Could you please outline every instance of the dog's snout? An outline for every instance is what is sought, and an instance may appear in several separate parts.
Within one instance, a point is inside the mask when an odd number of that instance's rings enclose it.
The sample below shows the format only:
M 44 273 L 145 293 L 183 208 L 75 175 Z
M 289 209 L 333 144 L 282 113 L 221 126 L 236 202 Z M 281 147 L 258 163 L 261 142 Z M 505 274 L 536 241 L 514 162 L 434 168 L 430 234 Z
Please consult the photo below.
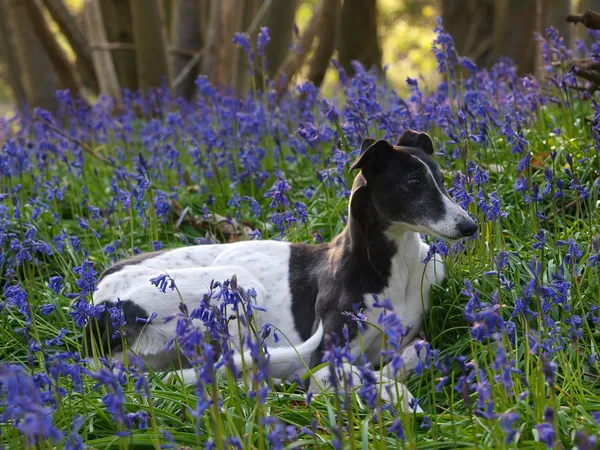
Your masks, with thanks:
M 462 220 L 458 225 L 458 229 L 462 237 L 468 237 L 473 235 L 477 232 L 478 228 L 477 224 L 474 222 L 470 220 Z

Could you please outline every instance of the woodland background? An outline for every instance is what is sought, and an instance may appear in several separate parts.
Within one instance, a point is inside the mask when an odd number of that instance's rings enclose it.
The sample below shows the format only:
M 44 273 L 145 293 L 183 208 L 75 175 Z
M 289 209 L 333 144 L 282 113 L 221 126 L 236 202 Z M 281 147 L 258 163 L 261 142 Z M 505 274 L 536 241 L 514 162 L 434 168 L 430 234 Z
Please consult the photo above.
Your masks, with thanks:
M 442 17 L 445 30 L 453 36 L 459 54 L 470 57 L 479 67 L 487 67 L 501 55 L 508 56 L 517 64 L 520 74 L 535 73 L 540 55 L 535 36 L 549 25 L 555 26 L 569 47 L 577 37 L 585 37 L 585 28 L 571 26 L 564 20 L 569 12 L 600 8 L 599 0 L 222 0 L 0 0 L 0 112 L 10 105 L 23 104 L 55 111 L 58 106 L 55 91 L 66 89 L 92 103 L 101 92 L 119 100 L 123 89 L 134 90 L 165 86 L 189 100 L 195 93 L 194 81 L 199 74 L 207 74 L 215 85 L 231 88 L 243 96 L 255 82 L 258 89 L 263 88 L 263 77 L 267 76 L 279 91 L 307 78 L 326 92 L 335 89 L 337 74 L 331 63 L 333 57 L 352 75 L 351 60 L 358 60 L 368 68 L 375 68 L 398 89 L 403 89 L 407 76 L 424 78 L 436 85 L 435 61 L 429 49 L 437 16 Z M 250 79 L 248 55 L 231 41 L 236 32 L 246 32 L 254 46 L 259 30 L 268 26 L 271 39 L 265 50 L 266 68 L 261 57 L 254 60 L 254 80 Z

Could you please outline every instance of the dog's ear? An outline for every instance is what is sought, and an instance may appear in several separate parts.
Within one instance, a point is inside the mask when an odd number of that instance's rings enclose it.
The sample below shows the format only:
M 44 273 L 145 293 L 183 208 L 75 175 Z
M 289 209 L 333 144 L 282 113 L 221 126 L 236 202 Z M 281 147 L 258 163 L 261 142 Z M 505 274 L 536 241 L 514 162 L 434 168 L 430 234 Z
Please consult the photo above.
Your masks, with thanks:
M 382 140 L 377 140 L 370 138 L 365 138 L 361 146 L 361 151 L 358 157 L 350 167 L 350 172 L 356 169 L 360 169 L 366 176 L 376 170 L 377 167 L 381 165 L 387 152 L 393 148 L 389 142 Z
M 367 182 L 365 178 L 361 173 L 355 179 L 352 186 L 349 202 L 350 209 L 350 213 L 357 221 L 360 225 L 364 222 L 368 203 L 368 193 Z
M 428 134 L 420 132 L 417 132 L 411 129 L 406 129 L 408 130 L 404 131 L 398 140 L 396 145 L 400 146 L 416 148 L 420 148 L 424 150 L 426 154 L 433 155 L 434 149 L 432 140 Z

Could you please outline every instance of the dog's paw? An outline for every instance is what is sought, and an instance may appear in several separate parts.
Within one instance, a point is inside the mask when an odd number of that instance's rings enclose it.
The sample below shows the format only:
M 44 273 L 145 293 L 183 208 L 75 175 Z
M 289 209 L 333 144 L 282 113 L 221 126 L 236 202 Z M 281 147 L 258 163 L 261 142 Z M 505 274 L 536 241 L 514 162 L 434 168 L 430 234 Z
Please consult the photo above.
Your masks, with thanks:
M 400 407 L 403 412 L 412 413 L 423 413 L 423 411 L 416 400 L 405 385 L 401 383 L 395 383 L 392 381 L 384 385 L 381 393 L 383 400 L 397 407 Z
M 413 344 L 404 350 L 401 355 L 403 360 L 403 364 L 397 375 L 398 381 L 405 381 L 415 370 L 419 361 L 419 357 Z
M 372 373 L 377 381 L 377 388 L 380 394 L 382 401 L 401 408 L 402 411 L 412 413 L 416 412 L 419 413 L 423 412 L 408 389 L 403 383 L 387 377 L 383 374 L 379 372 Z M 327 366 L 314 373 L 309 384 L 308 391 L 314 395 L 318 395 L 327 392 L 333 392 L 333 386 L 330 380 L 330 371 Z M 347 364 L 344 368 L 344 376 L 351 384 L 353 389 L 357 389 L 363 382 L 360 377 L 359 373 L 354 366 Z M 339 386 L 343 384 L 338 380 Z M 353 378 L 349 379 L 350 375 Z M 416 359 L 416 353 L 414 355 Z

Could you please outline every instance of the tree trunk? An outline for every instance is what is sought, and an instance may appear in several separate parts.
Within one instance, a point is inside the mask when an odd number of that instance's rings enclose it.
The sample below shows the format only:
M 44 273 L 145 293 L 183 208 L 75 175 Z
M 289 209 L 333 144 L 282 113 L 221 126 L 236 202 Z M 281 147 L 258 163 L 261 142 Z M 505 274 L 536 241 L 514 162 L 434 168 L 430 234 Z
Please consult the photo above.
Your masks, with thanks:
M 573 29 L 572 25 L 566 22 L 566 18 L 572 11 L 572 0 L 557 0 L 552 1 L 546 0 L 543 9 L 544 13 L 543 22 L 544 27 L 552 26 L 557 28 L 559 35 L 563 37 L 566 46 L 571 48 L 574 40 L 573 37 Z M 551 8 L 546 6 L 551 5 Z
M 300 71 L 303 61 L 312 48 L 314 40 L 322 23 L 324 4 L 326 0 L 322 0 L 313 12 L 313 15 L 301 35 L 298 49 L 294 46 L 288 53 L 286 58 L 275 77 L 275 88 L 280 94 L 286 90 L 294 74 Z
M 213 0 L 210 2 L 209 19 L 210 20 L 206 21 L 207 25 L 206 42 L 203 51 L 203 58 L 201 66 L 201 73 L 206 75 L 211 79 L 216 65 L 218 55 L 220 34 L 221 16 L 221 0 Z
M 249 73 L 250 63 L 249 58 L 245 51 L 238 47 L 234 49 L 233 70 L 233 82 L 232 84 L 239 95 L 245 95 L 250 88 L 250 71 Z M 239 9 L 238 24 L 234 29 L 234 32 L 244 32 L 248 31 L 255 16 L 259 9 L 258 0 L 238 0 Z M 228 38 L 232 39 L 233 35 Z
M 69 11 L 65 6 L 61 0 L 43 0 L 45 6 L 53 19 L 59 27 L 62 34 L 64 35 L 76 56 L 79 70 L 82 72 L 81 80 L 85 79 L 91 89 L 97 92 L 98 86 L 90 49 L 86 37 L 77 24 Z
M 100 0 L 100 4 L 107 41 L 110 43 L 117 43 L 133 45 L 134 42 L 132 28 L 132 16 L 129 0 Z M 111 55 L 120 86 L 126 89 L 134 91 L 138 89 L 138 78 L 135 54 L 132 50 L 114 50 Z
M 288 53 L 291 45 L 297 5 L 297 0 L 272 0 L 272 1 L 259 25 L 258 29 L 254 31 L 253 42 L 256 42 L 256 37 L 261 26 L 269 29 L 270 40 L 265 49 L 265 56 L 267 66 L 266 73 L 271 79 L 277 73 Z M 257 54 L 256 66 L 258 75 L 263 74 L 263 63 Z
M 175 48 L 198 52 L 203 46 L 203 41 L 202 30 L 200 27 L 201 15 L 201 9 L 199 0 L 177 0 L 175 7 L 174 15 L 173 36 L 172 42 Z M 191 99 L 194 89 L 194 81 L 198 72 L 197 68 L 199 61 L 195 64 L 195 67 L 188 70 L 187 74 L 179 79 L 180 76 L 192 58 L 192 56 L 177 54 L 172 56 L 173 68 L 173 75 L 177 82 L 177 86 L 174 86 L 176 93 L 186 99 Z
M 130 0 L 133 23 L 133 31 L 136 49 L 136 57 L 139 87 L 143 90 L 160 87 L 164 85 L 171 86 L 171 73 L 168 55 L 168 43 L 165 26 L 163 9 L 160 0 Z
M 242 0 L 221 0 L 221 8 L 219 34 L 220 45 L 219 46 L 217 60 L 212 75 L 211 82 L 225 86 L 234 86 L 234 56 L 237 50 L 232 42 L 232 39 L 235 32 L 241 25 L 241 16 L 240 5 Z
M 379 41 L 377 23 L 377 4 L 376 0 L 345 0 L 342 8 L 340 28 L 339 62 L 350 76 L 355 73 L 351 65 L 352 60 L 357 60 L 368 70 L 375 67 L 380 75 L 382 72 L 382 55 Z
M 26 7 L 21 0 L 4 0 L 8 19 L 7 23 L 10 35 L 14 37 L 14 41 L 21 79 L 24 86 L 28 107 L 40 107 L 54 113 L 58 110 L 58 103 L 55 97 L 56 91 L 61 88 L 49 57 L 35 35 L 31 32 L 33 25 L 28 16 Z
M 25 87 L 21 77 L 21 72 L 17 56 L 17 52 L 14 43 L 14 37 L 9 31 L 7 8 L 7 0 L 0 0 L 0 52 L 8 74 L 8 79 L 15 102 L 19 107 L 27 102 L 27 97 Z
M 323 0 L 323 15 L 320 23 L 318 36 L 319 40 L 317 46 L 310 62 L 308 78 L 315 86 L 321 86 L 331 59 L 338 43 L 339 35 L 339 19 L 341 7 L 341 0 Z
M 544 35 L 547 27 L 554 26 L 565 39 L 565 44 L 570 45 L 572 40 L 565 18 L 571 8 L 571 0 L 496 0 L 492 3 L 475 0 L 442 0 L 442 15 L 444 29 L 452 36 L 459 55 L 469 57 L 480 67 L 490 67 L 501 56 L 507 56 L 514 61 L 520 74 L 535 73 L 540 50 L 534 36 L 536 31 Z
M 76 70 L 59 44 L 56 39 L 43 15 L 44 9 L 40 0 L 22 0 L 23 4 L 27 10 L 33 31 L 44 48 L 51 61 L 54 68 L 63 85 L 67 87 L 72 94 L 76 95 L 80 94 L 80 86 Z
M 116 71 L 110 51 L 106 49 L 97 48 L 92 50 L 92 58 L 98 79 L 100 92 L 108 95 L 120 104 L 121 98 L 121 93 Z M 98 0 L 85 0 L 83 13 L 87 32 L 91 47 L 97 46 L 104 47 L 107 45 L 107 40 L 102 13 Z

